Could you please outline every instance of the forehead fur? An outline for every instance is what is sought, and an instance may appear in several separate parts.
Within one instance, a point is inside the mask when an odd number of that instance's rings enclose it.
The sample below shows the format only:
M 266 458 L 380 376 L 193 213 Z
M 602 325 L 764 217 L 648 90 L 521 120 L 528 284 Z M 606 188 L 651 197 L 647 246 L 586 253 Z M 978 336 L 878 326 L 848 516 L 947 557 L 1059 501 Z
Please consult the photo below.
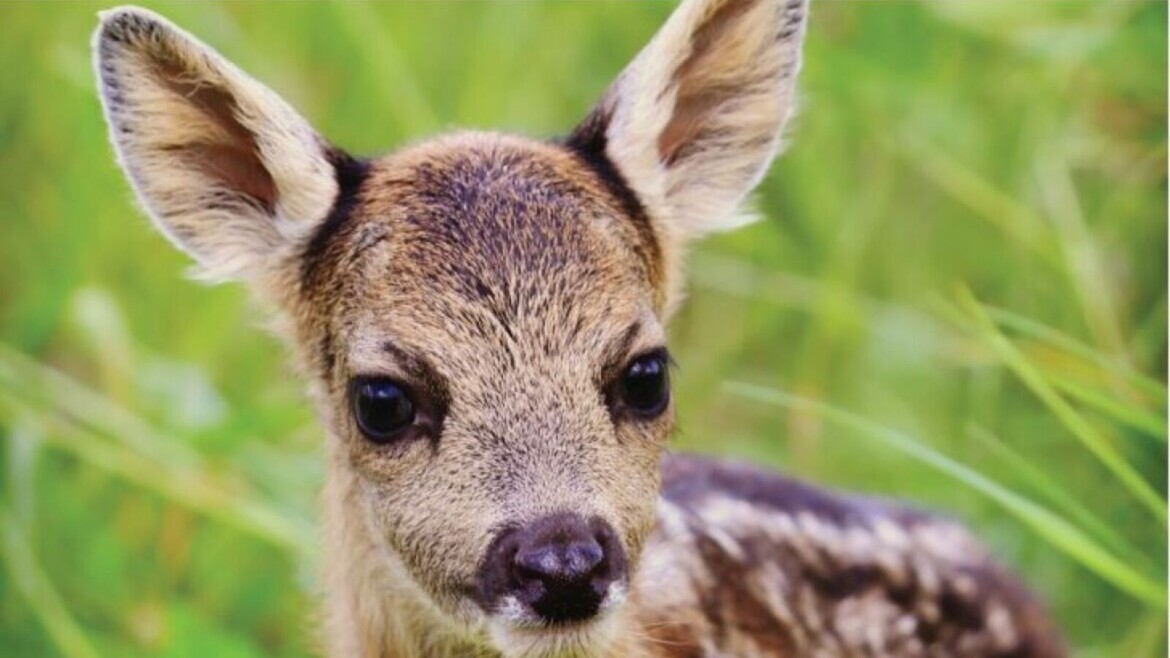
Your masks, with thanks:
M 391 305 L 410 316 L 414 329 L 470 332 L 494 339 L 525 328 L 538 329 L 548 351 L 571 341 L 574 332 L 591 330 L 589 318 L 625 306 L 635 315 L 643 304 L 646 311 L 658 311 L 659 254 L 646 219 L 638 206 L 614 191 L 615 181 L 607 181 L 586 158 L 570 147 L 496 134 L 463 133 L 428 142 L 388 157 L 353 166 L 354 179 L 304 254 L 301 270 L 302 296 L 315 313 L 336 317 L 356 308 Z

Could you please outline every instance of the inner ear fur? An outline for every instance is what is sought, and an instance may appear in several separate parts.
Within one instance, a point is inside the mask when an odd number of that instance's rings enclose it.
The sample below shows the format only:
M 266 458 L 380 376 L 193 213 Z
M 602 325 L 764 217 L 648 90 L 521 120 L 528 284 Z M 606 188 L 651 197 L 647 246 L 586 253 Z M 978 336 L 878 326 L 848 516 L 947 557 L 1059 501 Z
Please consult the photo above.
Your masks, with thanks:
M 759 181 L 779 149 L 781 134 L 795 107 L 795 83 L 799 69 L 807 9 L 805 0 L 686 0 L 611 86 L 589 117 L 579 126 L 572 139 L 599 144 L 654 216 L 662 240 L 685 239 L 741 225 L 746 219 L 739 211 L 744 198 Z M 603 130 L 604 140 L 588 135 Z
M 99 90 L 115 151 L 140 200 L 163 232 L 198 261 L 204 274 L 212 279 L 248 278 L 307 238 L 315 226 L 325 219 L 339 192 L 333 162 L 339 155 L 279 96 L 241 71 L 217 53 L 162 17 L 143 9 L 128 7 L 104 12 L 93 42 Z

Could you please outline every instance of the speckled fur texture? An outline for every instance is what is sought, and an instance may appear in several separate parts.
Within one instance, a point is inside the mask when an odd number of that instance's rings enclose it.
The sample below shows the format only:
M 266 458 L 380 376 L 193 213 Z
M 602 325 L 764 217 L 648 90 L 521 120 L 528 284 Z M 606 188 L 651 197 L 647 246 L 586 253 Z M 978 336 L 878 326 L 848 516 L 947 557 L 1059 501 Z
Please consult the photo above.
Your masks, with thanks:
M 793 108 L 807 9 L 804 0 L 685 0 L 570 136 L 555 143 L 487 133 L 456 133 L 383 157 L 360 160 L 330 145 L 279 97 L 181 29 L 145 9 L 122 8 L 103 13 L 93 41 L 99 88 L 117 157 L 154 223 L 213 279 L 243 280 L 271 307 L 301 366 L 326 432 L 324 652 L 336 658 L 483 656 L 514 658 L 895 657 L 1055 658 L 1065 653 L 1034 598 L 957 524 L 895 505 L 827 493 L 747 465 L 666 454 L 674 409 L 653 418 L 632 417 L 611 399 L 615 381 L 633 357 L 665 346 L 665 324 L 681 299 L 684 252 L 699 236 L 743 224 L 743 201 L 771 163 Z M 629 561 L 628 576 L 614 583 L 593 620 L 565 625 L 536 624 L 506 605 L 488 606 L 476 597 L 476 576 L 493 537 L 502 529 L 568 511 L 610 523 Z M 349 390 L 358 376 L 391 377 L 406 384 L 431 423 L 387 445 L 364 439 L 350 413 Z

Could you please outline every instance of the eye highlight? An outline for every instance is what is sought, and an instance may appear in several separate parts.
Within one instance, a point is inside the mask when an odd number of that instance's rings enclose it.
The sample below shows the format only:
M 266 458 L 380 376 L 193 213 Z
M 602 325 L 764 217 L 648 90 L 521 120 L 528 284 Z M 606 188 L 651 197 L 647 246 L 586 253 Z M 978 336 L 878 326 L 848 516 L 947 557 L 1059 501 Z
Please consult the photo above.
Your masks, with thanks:
M 669 402 L 668 358 L 664 350 L 660 349 L 634 358 L 626 367 L 616 385 L 616 397 L 623 407 L 640 417 L 648 419 L 660 415 L 666 408 Z
M 355 380 L 351 386 L 350 401 L 352 414 L 361 432 L 372 442 L 382 444 L 394 441 L 415 423 L 417 413 L 414 402 L 404 387 L 392 380 L 381 378 L 365 378 Z

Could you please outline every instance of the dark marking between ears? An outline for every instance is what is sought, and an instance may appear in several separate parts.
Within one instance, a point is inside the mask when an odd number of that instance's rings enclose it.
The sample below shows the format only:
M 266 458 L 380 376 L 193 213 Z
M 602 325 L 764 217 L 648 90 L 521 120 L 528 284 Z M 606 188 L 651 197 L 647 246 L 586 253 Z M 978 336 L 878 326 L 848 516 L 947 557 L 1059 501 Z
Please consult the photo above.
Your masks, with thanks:
M 580 161 L 596 174 L 605 187 L 619 203 L 628 216 L 637 219 L 646 219 L 646 214 L 643 205 L 624 177 L 607 154 L 608 137 L 606 133 L 611 119 L 611 111 L 603 105 L 593 110 L 563 143 Z
M 607 132 L 612 116 L 612 107 L 607 97 L 586 117 L 562 143 L 584 166 L 595 174 L 604 187 L 617 202 L 634 227 L 639 237 L 639 244 L 636 248 L 638 256 L 644 263 L 652 284 L 657 288 L 662 276 L 662 257 L 660 245 L 644 205 L 626 179 L 607 154 L 608 139 Z
M 326 158 L 334 168 L 338 189 L 338 194 L 329 213 L 310 239 L 302 253 L 301 282 L 304 289 L 311 289 L 317 277 L 320 265 L 334 237 L 344 229 L 359 200 L 358 191 L 369 176 L 369 163 L 334 147 L 326 147 Z

